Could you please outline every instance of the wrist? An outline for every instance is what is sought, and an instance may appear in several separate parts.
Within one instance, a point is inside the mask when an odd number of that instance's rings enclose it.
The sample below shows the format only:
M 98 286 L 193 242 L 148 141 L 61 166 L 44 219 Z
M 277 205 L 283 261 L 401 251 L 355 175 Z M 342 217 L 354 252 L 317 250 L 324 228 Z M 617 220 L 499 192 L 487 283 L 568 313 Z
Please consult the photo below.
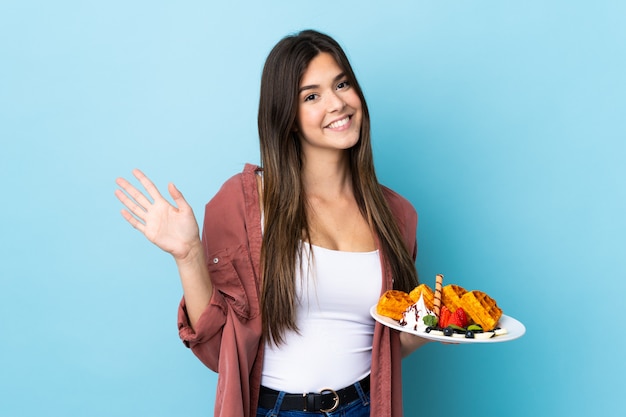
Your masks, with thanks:
M 183 266 L 195 264 L 199 262 L 204 266 L 204 248 L 199 238 L 190 244 L 189 249 L 184 254 L 180 255 L 174 255 L 174 258 L 178 266 Z

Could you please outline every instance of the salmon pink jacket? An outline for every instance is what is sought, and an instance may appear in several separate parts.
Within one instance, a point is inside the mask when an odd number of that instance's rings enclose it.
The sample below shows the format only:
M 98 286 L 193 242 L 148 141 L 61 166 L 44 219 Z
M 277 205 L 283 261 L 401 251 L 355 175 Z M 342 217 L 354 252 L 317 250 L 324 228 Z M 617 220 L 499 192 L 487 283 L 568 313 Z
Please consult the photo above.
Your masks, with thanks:
M 180 338 L 207 367 L 218 373 L 218 379 L 214 415 L 221 417 L 255 417 L 256 413 L 261 377 L 264 348 L 261 336 L 261 317 L 260 304 L 261 272 L 260 268 L 262 233 L 260 207 L 256 176 L 260 169 L 257 165 L 246 164 L 243 171 L 228 180 L 206 206 L 202 238 L 210 276 L 214 289 L 209 303 L 194 327 L 190 326 L 183 297 L 179 307 L 178 324 Z M 402 417 L 401 356 L 399 333 L 376 322 L 374 334 L 371 373 L 371 416 Z M 417 213 L 409 202 L 391 190 L 384 188 L 384 194 L 395 217 L 409 252 L 416 256 Z M 382 292 L 392 288 L 393 281 L 389 269 L 385 267 L 384 254 L 380 250 L 383 269 Z M 303 358 L 303 360 L 316 360 L 316 358 Z

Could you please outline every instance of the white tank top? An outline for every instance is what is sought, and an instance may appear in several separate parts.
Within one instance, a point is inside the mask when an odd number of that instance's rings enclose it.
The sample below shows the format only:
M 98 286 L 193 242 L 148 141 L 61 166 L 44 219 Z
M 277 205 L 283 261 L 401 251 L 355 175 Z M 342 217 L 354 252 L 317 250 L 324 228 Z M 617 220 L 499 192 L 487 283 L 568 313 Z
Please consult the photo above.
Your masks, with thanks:
M 370 307 L 377 303 L 380 296 L 382 281 L 382 273 L 378 251 L 366 252 L 348 252 L 331 250 L 313 245 L 313 253 L 311 257 L 309 244 L 303 243 L 302 268 L 296 263 L 296 285 L 299 299 L 296 321 L 300 333 L 287 332 L 284 343 L 278 347 L 266 342 L 261 385 L 277 390 L 295 393 L 318 392 L 324 388 L 341 389 L 370 374 L 374 321 L 369 313 Z

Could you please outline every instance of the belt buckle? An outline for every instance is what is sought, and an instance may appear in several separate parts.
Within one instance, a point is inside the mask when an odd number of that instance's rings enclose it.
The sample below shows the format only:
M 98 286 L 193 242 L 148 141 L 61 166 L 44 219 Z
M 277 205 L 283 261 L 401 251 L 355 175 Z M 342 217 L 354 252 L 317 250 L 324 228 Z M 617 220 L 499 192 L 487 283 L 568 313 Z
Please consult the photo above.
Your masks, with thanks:
M 334 397 L 334 403 L 331 408 L 327 409 L 320 409 L 321 412 L 327 413 L 335 411 L 338 408 L 339 404 L 339 397 L 336 391 L 330 388 L 325 388 L 320 391 L 320 394 L 328 393 L 332 393 Z

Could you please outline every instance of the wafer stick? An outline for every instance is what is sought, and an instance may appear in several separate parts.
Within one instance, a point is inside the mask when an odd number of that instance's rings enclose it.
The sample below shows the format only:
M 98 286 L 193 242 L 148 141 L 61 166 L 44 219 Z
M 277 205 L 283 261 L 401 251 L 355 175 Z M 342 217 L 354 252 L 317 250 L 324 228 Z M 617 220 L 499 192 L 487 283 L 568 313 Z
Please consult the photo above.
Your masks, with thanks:
M 436 277 L 436 284 L 434 296 L 434 311 L 433 311 L 437 318 L 439 318 L 440 312 L 441 301 L 442 293 L 441 295 L 442 289 L 442 283 L 444 276 L 441 274 L 437 274 Z

